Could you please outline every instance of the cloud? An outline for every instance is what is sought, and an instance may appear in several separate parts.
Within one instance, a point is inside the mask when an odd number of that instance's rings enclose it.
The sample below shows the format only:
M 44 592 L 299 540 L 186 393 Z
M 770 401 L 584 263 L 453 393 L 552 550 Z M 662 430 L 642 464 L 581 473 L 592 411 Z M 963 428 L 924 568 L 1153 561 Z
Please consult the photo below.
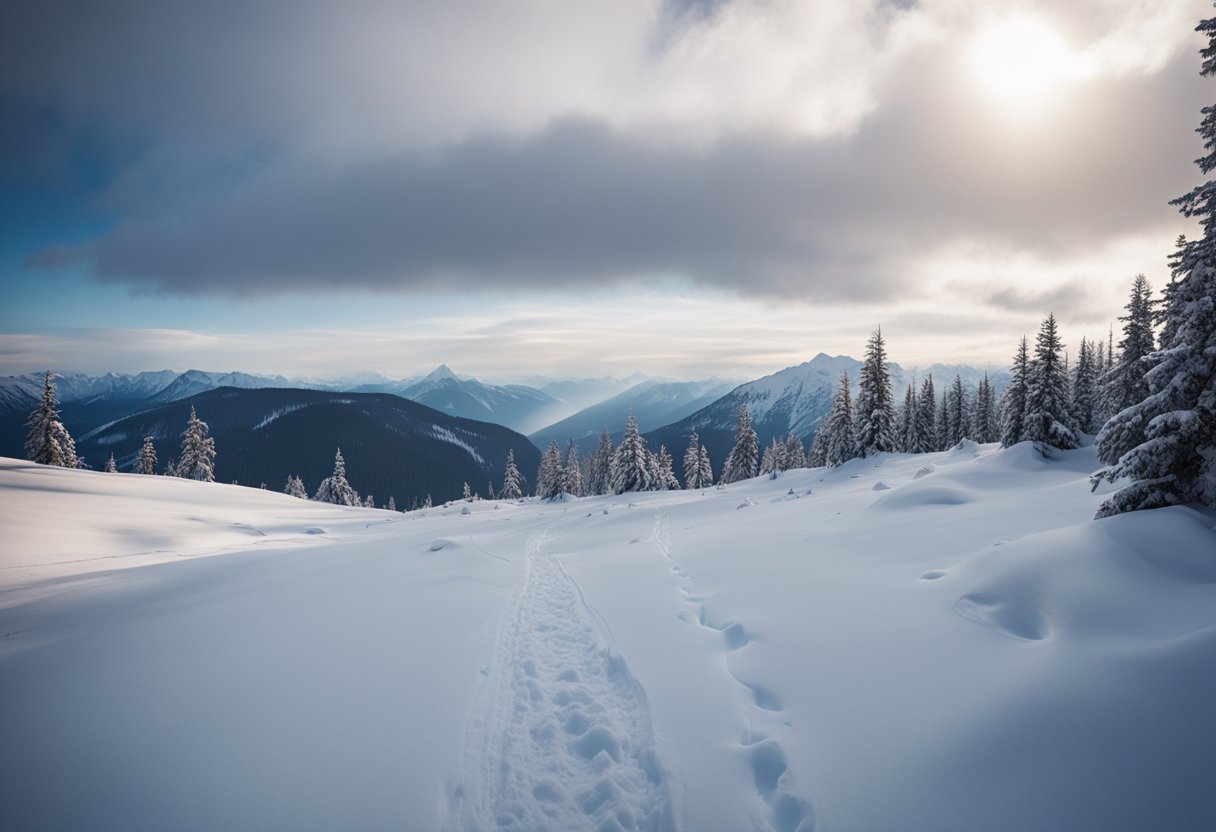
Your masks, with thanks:
M 103 133 L 124 150 L 97 202 L 116 219 L 112 230 L 87 244 L 53 246 L 29 259 L 34 268 L 84 263 L 100 280 L 166 294 L 250 297 L 359 288 L 380 291 L 584 289 L 610 282 L 680 278 L 749 295 L 827 302 L 864 302 L 924 294 L 923 268 L 933 251 L 952 240 L 1006 250 L 1031 249 L 1041 261 L 1076 262 L 1123 235 L 1177 232 L 1167 200 L 1190 186 L 1197 147 L 1189 130 L 1206 95 L 1186 39 L 1194 4 L 1083 3 L 1062 12 L 1040 5 L 1094 70 L 1048 102 L 1038 122 L 1018 122 L 966 78 L 966 38 L 1005 6 L 934 0 L 907 7 L 879 2 L 661 4 L 642 0 L 600 5 L 529 0 L 519 4 L 158 4 L 131 9 L 48 2 L 11 9 L 0 42 L 0 96 L 53 114 L 60 135 L 69 123 Z M 1032 286 L 1014 293 L 977 289 L 975 301 L 1015 308 L 1045 291 Z M 24 132 L 14 147 L 37 148 Z M 1152 36 L 1132 37 L 1150 23 Z

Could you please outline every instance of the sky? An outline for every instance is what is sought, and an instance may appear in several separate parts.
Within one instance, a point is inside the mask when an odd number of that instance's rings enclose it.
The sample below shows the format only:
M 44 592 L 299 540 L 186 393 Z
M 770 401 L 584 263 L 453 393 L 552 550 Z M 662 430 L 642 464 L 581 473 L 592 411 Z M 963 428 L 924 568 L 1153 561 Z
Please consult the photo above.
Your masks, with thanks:
M 1204 0 L 818 0 L 542 0 L 430 2 L 211 2 L 200 4 L 47 0 L 0 7 L 0 373 L 191 368 L 316 376 L 374 372 L 404 378 L 442 363 L 485 379 L 644 373 L 681 378 L 758 376 L 824 353 L 861 355 L 870 330 L 881 326 L 894 362 L 1007 364 L 1018 339 L 1054 311 L 1067 342 L 1107 336 L 1138 272 L 1159 289 L 1176 236 L 1195 231 L 1168 203 L 1198 183 L 1198 112 L 1212 97 L 1199 73 L 1197 21 L 1214 13 Z

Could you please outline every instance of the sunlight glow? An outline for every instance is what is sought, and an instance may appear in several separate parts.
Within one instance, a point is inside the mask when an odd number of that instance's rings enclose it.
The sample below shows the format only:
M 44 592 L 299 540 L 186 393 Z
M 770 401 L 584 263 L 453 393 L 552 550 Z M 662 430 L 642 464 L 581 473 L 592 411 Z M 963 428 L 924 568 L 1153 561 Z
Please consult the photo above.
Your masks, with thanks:
M 1088 62 L 1081 56 L 1071 51 L 1063 37 L 1041 18 L 1023 15 L 992 21 L 978 32 L 970 46 L 969 55 L 971 70 L 980 87 L 1003 108 L 1015 115 L 1022 116 L 1040 112 L 1057 99 L 1066 84 L 1089 75 Z

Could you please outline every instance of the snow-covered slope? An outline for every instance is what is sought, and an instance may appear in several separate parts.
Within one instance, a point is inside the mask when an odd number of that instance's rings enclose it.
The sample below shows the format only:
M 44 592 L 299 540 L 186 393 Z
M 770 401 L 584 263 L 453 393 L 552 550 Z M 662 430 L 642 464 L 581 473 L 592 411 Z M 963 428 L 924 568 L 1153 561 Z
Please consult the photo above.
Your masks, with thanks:
M 287 388 L 300 386 L 280 375 L 271 377 L 252 375 L 240 372 L 230 372 L 220 373 L 195 370 L 188 370 L 180 375 L 149 399 L 149 405 L 158 405 L 177 401 L 222 387 L 232 387 L 244 389 L 279 388 Z
M 1042 461 L 1026 444 L 1002 451 L 967 443 L 947 453 L 856 460 L 837 470 L 796 471 L 716 489 L 524 504 L 478 502 L 405 515 L 321 506 L 253 489 L 0 462 L 0 800 L 7 825 L 21 829 L 550 829 L 940 831 L 1216 829 L 1216 515 L 1182 507 L 1090 521 L 1098 501 L 1085 477 L 1096 463 L 1089 448 Z
M 499 424 L 523 432 L 536 428 L 542 416 L 537 415 L 556 404 L 553 397 L 534 388 L 523 385 L 488 385 L 471 378 L 462 380 L 445 365 L 441 365 L 419 382 L 404 385 L 393 391 L 404 397 L 454 416 Z

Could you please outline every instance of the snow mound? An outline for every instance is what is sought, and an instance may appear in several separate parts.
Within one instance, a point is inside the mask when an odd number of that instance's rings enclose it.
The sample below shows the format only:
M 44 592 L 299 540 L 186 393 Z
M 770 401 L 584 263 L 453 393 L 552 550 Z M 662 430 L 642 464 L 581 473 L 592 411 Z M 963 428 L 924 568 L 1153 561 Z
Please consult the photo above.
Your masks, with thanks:
M 880 480 L 873 485 L 871 491 L 884 491 L 891 490 L 891 486 L 885 482 Z
M 913 474 L 913 479 L 920 479 L 933 473 L 936 469 L 936 467 L 932 465 L 925 465 L 927 466 L 922 466 Z
M 886 510 L 904 510 L 935 506 L 957 506 L 972 502 L 973 496 L 966 490 L 933 483 L 922 483 L 914 481 L 879 497 L 871 505 L 871 509 Z

